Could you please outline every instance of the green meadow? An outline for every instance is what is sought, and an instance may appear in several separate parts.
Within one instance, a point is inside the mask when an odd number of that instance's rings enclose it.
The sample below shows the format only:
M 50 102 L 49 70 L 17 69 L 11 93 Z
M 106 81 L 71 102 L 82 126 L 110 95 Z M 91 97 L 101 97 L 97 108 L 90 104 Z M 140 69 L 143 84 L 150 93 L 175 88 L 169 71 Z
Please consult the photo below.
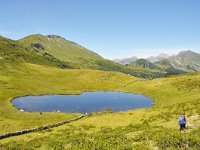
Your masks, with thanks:
M 67 120 L 78 116 L 81 114 L 69 113 L 58 113 L 52 112 L 40 114 L 39 112 L 21 112 L 14 107 L 11 102 L 13 98 L 21 96 L 32 95 L 57 94 L 79 94 L 85 91 L 119 91 L 143 94 L 154 99 L 153 108 L 140 109 L 118 112 L 114 112 L 106 110 L 86 115 L 83 119 L 62 126 L 33 133 L 8 138 L 0 140 L 0 149 L 67 149 L 198 149 L 200 146 L 200 117 L 200 74 L 199 72 L 150 80 L 143 79 L 117 72 L 111 71 L 104 71 L 85 69 L 61 69 L 53 67 L 47 67 L 39 65 L 26 63 L 17 63 L 13 64 L 2 62 L 0 73 L 0 134 L 31 128 Z M 183 111 L 186 112 L 189 122 L 188 130 L 184 133 L 179 133 L 178 118 Z

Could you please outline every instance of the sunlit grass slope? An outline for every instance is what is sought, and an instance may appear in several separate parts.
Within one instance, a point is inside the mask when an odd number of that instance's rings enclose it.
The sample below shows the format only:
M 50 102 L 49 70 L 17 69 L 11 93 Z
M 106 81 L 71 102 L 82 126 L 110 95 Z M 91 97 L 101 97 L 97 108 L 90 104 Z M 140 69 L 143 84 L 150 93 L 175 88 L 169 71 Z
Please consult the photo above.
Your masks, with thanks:
M 62 61 L 65 61 L 71 63 L 76 63 L 80 65 L 84 65 L 88 63 L 83 64 L 79 63 L 82 61 L 85 62 L 90 61 L 92 62 L 97 59 L 103 59 L 102 57 L 95 53 L 91 51 L 90 51 L 83 47 L 73 42 L 66 40 L 63 38 L 59 36 L 53 35 L 49 35 L 45 36 L 40 34 L 34 34 L 36 35 L 31 35 L 19 40 L 19 42 L 24 44 L 28 46 L 27 47 L 33 48 L 41 51 L 45 51 L 56 58 Z
M 6 61 L 8 65 L 10 65 L 23 62 L 48 66 L 53 66 L 58 68 L 69 69 L 89 69 L 109 71 L 116 71 L 121 72 L 126 74 L 130 74 L 138 77 L 147 78 L 156 78 L 164 75 L 164 73 L 150 69 L 134 68 L 128 67 L 103 58 L 97 54 L 73 42 L 67 40 L 61 37 L 53 35 L 49 35 L 45 36 L 40 34 L 35 34 L 16 41 L 0 36 L 0 68 L 6 67 L 5 65 Z
M 21 129 L 28 128 L 41 125 L 46 124 L 50 122 L 55 122 L 59 120 L 65 120 L 70 117 L 74 117 L 74 114 L 65 114 L 45 113 L 42 116 L 37 113 L 24 113 L 19 111 L 14 108 L 10 102 L 11 99 L 15 97 L 27 95 L 53 94 L 78 94 L 84 91 L 104 91 L 109 90 L 114 91 L 119 89 L 123 85 L 129 82 L 137 80 L 142 80 L 137 78 L 120 73 L 114 72 L 108 72 L 93 70 L 86 70 L 82 69 L 78 70 L 72 69 L 66 70 L 55 68 L 51 68 L 37 65 L 29 64 L 19 64 L 13 65 L 9 67 L 8 64 L 5 64 L 9 70 L 5 69 L 0 77 L 0 103 L 1 101 L 0 110 L 0 118 L 1 122 L 0 127 L 0 133 L 4 133 L 9 131 L 13 131 Z
M 11 100 L 15 97 L 29 95 L 56 94 L 79 94 L 84 91 L 120 91 L 143 94 L 154 99 L 153 108 L 133 110 L 122 112 L 114 112 L 106 111 L 90 114 L 84 118 L 76 122 L 53 129 L 5 139 L 0 141 L 0 149 L 96 149 L 186 149 L 184 148 L 197 149 L 200 147 L 200 129 L 198 128 L 200 125 L 200 74 L 199 72 L 150 80 L 143 79 L 117 72 L 109 71 L 100 71 L 95 69 L 120 71 L 117 64 L 115 68 L 106 60 L 100 61 L 100 65 L 87 69 L 66 69 L 73 68 L 69 62 L 62 61 L 60 57 L 65 54 L 48 53 L 37 43 L 32 43 L 36 45 L 27 45 L 19 41 L 15 41 L 0 37 L 0 134 L 44 125 L 55 122 L 67 120 L 81 114 L 57 113 L 44 113 L 41 115 L 37 112 L 33 113 L 21 112 L 12 106 Z M 184 134 L 179 134 L 178 129 L 177 120 L 181 112 L 185 111 L 190 120 L 190 129 Z M 130 70 L 119 67 L 127 74 Z M 94 59 L 103 59 L 99 56 L 94 54 Z M 86 51 L 87 55 L 90 55 L 90 51 Z M 96 65 L 93 61 L 89 64 Z M 88 64 L 81 61 L 80 64 Z M 134 70 L 130 71 L 134 74 Z M 32 47 L 39 47 L 36 49 Z
M 16 41 L 0 36 L 0 71 L 4 71 L 4 68 L 8 67 L 4 64 L 6 64 L 9 66 L 15 65 L 17 63 L 25 62 L 30 63 L 43 65 L 48 66 L 52 66 L 62 68 L 69 68 L 66 63 L 62 62 L 59 60 L 48 54 L 44 52 L 35 51 L 34 49 L 29 48 L 29 49 L 23 44 L 17 41 Z M 9 71 L 9 68 L 6 69 Z
M 132 69 L 114 62 L 103 58 L 99 55 L 76 43 L 71 41 L 69 41 L 59 36 L 53 35 L 47 35 L 47 36 L 39 34 L 35 34 L 26 37 L 17 41 L 28 49 L 34 49 L 36 52 L 41 53 L 52 56 L 54 58 L 62 62 L 69 68 L 80 69 L 80 68 L 85 69 L 93 69 L 109 71 L 116 71 L 137 76 L 138 76 L 143 73 L 140 72 L 138 73 L 133 70 Z M 146 76 L 143 77 L 147 77 L 147 74 Z
M 25 95 L 29 94 L 36 95 L 53 93 L 62 94 L 75 94 L 84 91 L 108 90 L 115 91 L 121 91 L 145 94 L 155 100 L 153 108 L 133 110 L 122 112 L 117 112 L 113 113 L 109 112 L 94 113 L 79 121 L 46 131 L 24 135 L 7 139 L 1 141 L 3 148 L 38 149 L 127 149 L 183 149 L 185 146 L 191 149 L 198 149 L 200 140 L 199 120 L 200 111 L 200 73 L 194 73 L 166 78 L 150 80 L 145 80 L 126 75 L 120 73 L 89 70 L 65 70 L 54 68 L 49 68 L 41 66 L 29 64 L 25 64 L 18 69 L 21 73 L 15 73 L 10 76 L 1 76 L 1 92 L 0 97 L 2 105 L 0 106 L 1 114 L 1 133 L 39 125 L 72 117 L 77 114 L 67 114 L 45 113 L 42 116 L 37 113 L 30 113 L 20 112 L 13 108 L 9 102 L 13 97 Z M 177 119 L 182 111 L 185 111 L 190 120 L 191 128 L 188 132 L 180 135 L 177 123 Z

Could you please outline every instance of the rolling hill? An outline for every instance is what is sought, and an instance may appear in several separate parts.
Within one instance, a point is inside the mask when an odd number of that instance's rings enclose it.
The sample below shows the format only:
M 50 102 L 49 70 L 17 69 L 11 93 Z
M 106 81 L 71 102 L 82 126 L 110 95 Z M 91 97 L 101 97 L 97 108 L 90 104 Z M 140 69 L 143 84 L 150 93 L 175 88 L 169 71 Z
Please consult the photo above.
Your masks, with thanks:
M 0 37 L 0 59 L 1 67 L 6 65 L 11 67 L 18 63 L 29 63 L 48 66 L 61 68 L 64 69 L 89 69 L 109 71 L 115 71 L 124 73 L 139 77 L 146 78 L 153 78 L 161 76 L 159 75 L 154 76 L 151 72 L 139 70 L 131 67 L 119 64 L 110 60 L 105 59 L 99 55 L 91 51 L 76 43 L 67 40 L 59 36 L 53 35 L 47 35 L 47 36 L 39 34 L 34 34 L 15 41 L 4 37 Z
M 38 52 L 33 49 L 30 48 L 30 49 L 27 48 L 21 43 L 20 42 L 5 38 L 1 36 L 0 37 L 0 63 L 1 63 L 0 67 L 3 67 L 3 66 L 7 64 L 8 65 L 9 63 L 12 67 L 12 65 L 16 65 L 18 63 L 25 63 L 23 62 L 37 64 L 48 66 L 58 67 L 63 68 L 68 68 L 67 64 L 64 63 L 52 56 L 44 52 Z M 5 69 L 2 68 L 1 70 L 1 71 Z M 6 68 L 5 66 L 4 68 Z
M 15 97 L 27 95 L 56 94 L 77 94 L 86 91 L 119 91 L 133 93 L 140 93 L 150 97 L 155 100 L 152 108 L 148 108 L 132 110 L 120 112 L 99 112 L 86 115 L 83 119 L 61 126 L 54 128 L 27 134 L 7 138 L 0 140 L 0 149 L 55 149 L 146 149 L 185 149 L 185 144 L 187 141 L 188 149 L 198 149 L 200 141 L 200 125 L 199 123 L 200 119 L 199 115 L 200 103 L 200 73 L 198 72 L 177 76 L 148 80 L 137 78 L 120 73 L 87 69 L 63 69 L 32 64 L 20 64 L 21 68 L 25 67 L 21 73 L 15 73 L 4 75 L 0 75 L 0 122 L 0 134 L 17 131 L 24 129 L 34 128 L 41 126 L 71 119 L 80 115 L 78 114 L 47 112 L 43 112 L 42 115 L 38 112 L 22 112 L 13 107 L 10 101 Z M 190 122 L 190 126 L 188 126 L 187 132 L 181 134 L 177 122 L 178 117 L 182 111 L 185 111 Z
M 159 67 L 145 59 L 139 59 L 135 61 L 134 62 L 129 64 L 129 66 L 134 67 L 144 68 L 155 69 L 161 69 Z
M 186 145 L 190 149 L 198 149 L 200 141 L 200 123 L 200 112 L 200 72 L 190 73 L 184 75 L 148 80 L 138 78 L 118 72 L 87 69 L 60 69 L 63 68 L 72 68 L 70 63 L 59 58 L 45 51 L 44 46 L 37 43 L 29 44 L 22 41 L 14 41 L 0 36 L 0 115 L 0 133 L 2 134 L 41 126 L 71 119 L 80 115 L 78 114 L 47 112 L 40 113 L 38 112 L 23 112 L 18 110 L 12 105 L 11 100 L 16 97 L 27 95 L 60 94 L 79 94 L 85 91 L 117 91 L 143 94 L 154 99 L 153 108 L 148 108 L 132 110 L 121 112 L 98 112 L 85 115 L 82 120 L 54 128 L 0 140 L 0 149 L 95 149 L 185 149 Z M 155 75 L 157 70 L 164 70 L 171 67 L 174 67 L 170 60 L 167 59 L 153 63 L 142 59 L 134 63 L 135 67 L 127 66 L 122 67 L 139 72 L 140 69 L 142 76 L 145 73 Z M 182 111 L 186 112 L 190 121 L 187 132 L 180 134 L 177 123 L 177 119 Z M 102 59 L 101 67 L 107 67 L 103 64 L 110 62 L 94 54 L 98 59 Z M 185 59 L 191 57 L 188 53 L 184 54 Z M 181 60 L 181 64 L 186 64 Z
M 136 60 L 136 61 L 129 64 L 127 66 L 133 69 L 138 72 L 141 72 L 150 78 L 156 78 L 165 76 L 166 72 L 167 71 L 163 70 L 158 66 L 145 59 L 140 59 Z
M 1 67 L 5 65 L 9 65 L 13 66 L 17 63 L 29 63 L 42 65 L 62 68 L 66 69 L 66 68 L 70 69 L 75 68 L 73 69 L 78 69 L 82 68 L 87 69 L 106 70 L 122 72 L 127 74 L 131 74 L 137 76 L 137 74 L 132 69 L 103 58 L 97 54 L 73 42 L 66 40 L 60 36 L 50 35 L 46 36 L 39 34 L 35 34 L 16 41 L 0 36 L 0 59 Z
M 110 60 L 105 59 L 99 55 L 74 42 L 65 39 L 59 36 L 55 35 L 48 35 L 34 34 L 18 40 L 13 40 L 0 36 L 0 58 L 1 68 L 9 65 L 13 63 L 29 63 L 42 65 L 62 68 L 65 69 L 89 69 L 111 71 L 115 71 L 140 77 L 145 78 L 153 78 L 162 77 L 168 74 L 177 74 L 200 70 L 200 54 L 190 51 L 184 51 L 174 56 L 169 57 L 169 59 L 167 55 L 160 55 L 155 59 L 160 61 L 154 61 L 154 62 L 143 59 L 139 59 L 135 57 L 119 60 L 121 64 L 115 62 Z M 4 72 L 2 68 L 0 72 Z
M 50 55 L 56 59 L 62 62 L 68 66 L 68 68 L 81 69 L 79 68 L 90 69 L 104 70 L 111 71 L 115 71 L 122 72 L 128 74 L 135 75 L 133 76 L 138 76 L 138 73 L 136 73 L 131 69 L 122 65 L 109 60 L 105 59 L 99 55 L 74 42 L 65 39 L 59 36 L 55 35 L 49 35 L 45 36 L 40 34 L 34 34 L 18 40 L 18 42 L 25 46 L 28 49 L 33 49 L 38 52 L 40 53 L 44 53 Z
M 103 60 L 103 58 L 97 54 L 91 51 L 90 51 L 76 43 L 69 41 L 59 36 L 53 35 L 49 35 L 45 36 L 40 34 L 36 34 L 25 37 L 19 40 L 19 42 L 26 46 L 27 48 L 37 50 L 35 51 L 45 52 L 51 55 L 57 59 L 68 64 L 70 64 L 71 67 L 76 68 L 90 68 L 94 67 L 95 61 L 99 60 Z
M 33 49 L 38 52 L 45 53 L 52 56 L 62 62 L 63 62 L 72 68 L 76 68 L 77 69 L 81 68 L 90 69 L 107 70 L 123 72 L 132 74 L 130 69 L 122 65 L 116 63 L 112 61 L 104 59 L 104 58 L 97 54 L 74 42 L 70 41 L 67 40 L 59 36 L 55 35 L 49 35 L 45 36 L 40 34 L 34 34 L 18 40 L 18 42 L 26 46 L 27 49 Z

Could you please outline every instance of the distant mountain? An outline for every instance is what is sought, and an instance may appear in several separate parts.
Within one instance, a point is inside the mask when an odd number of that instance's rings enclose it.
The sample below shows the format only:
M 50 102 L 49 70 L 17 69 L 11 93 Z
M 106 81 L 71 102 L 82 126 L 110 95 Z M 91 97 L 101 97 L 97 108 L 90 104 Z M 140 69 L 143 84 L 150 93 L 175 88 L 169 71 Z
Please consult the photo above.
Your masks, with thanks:
M 170 68 L 171 67 L 175 67 L 174 64 L 171 63 L 169 59 L 162 59 L 162 60 L 154 62 L 154 65 L 156 65 L 160 67 L 162 69 Z
M 137 60 L 138 58 L 134 56 L 130 58 L 114 59 L 113 61 L 120 64 L 125 65 L 129 64 Z
M 170 56 L 166 54 L 161 54 L 157 56 L 152 56 L 146 59 L 149 61 L 152 62 L 161 61 L 161 60 L 169 58 Z
M 157 69 L 161 69 L 159 67 L 149 61 L 145 59 L 139 59 L 129 64 L 128 66 L 142 68 Z
M 170 56 L 165 54 L 161 54 L 157 56 L 152 56 L 146 59 L 138 59 L 135 61 L 128 64 L 128 66 L 134 69 L 138 69 L 139 68 L 145 72 L 149 71 L 153 71 L 158 73 L 173 74 L 177 74 L 189 72 L 194 71 L 200 71 L 200 54 L 194 52 L 190 50 L 186 51 L 183 51 L 179 53 L 176 55 Z
M 154 65 L 158 66 L 160 69 L 161 70 L 165 72 L 167 73 L 165 74 L 180 74 L 188 72 L 179 68 L 171 62 L 170 61 L 169 59 L 162 59 L 162 60 L 154 62 Z
M 168 59 L 164 59 L 160 61 L 157 61 L 153 63 L 145 59 L 139 59 L 134 62 L 128 65 L 128 67 L 130 67 L 135 70 L 138 71 L 142 72 L 146 74 L 149 74 L 149 76 L 151 75 L 153 77 L 160 77 L 172 74 L 180 74 L 188 72 L 183 70 L 182 70 L 178 68 L 172 64 L 171 63 Z
M 189 51 L 183 51 L 178 54 L 174 56 L 171 56 L 169 59 L 169 61 L 173 64 L 178 68 L 186 71 L 199 71 L 200 69 L 200 54 L 196 53 L 192 51 L 188 50 Z
M 138 61 L 138 58 L 134 56 L 130 58 L 115 59 L 113 61 L 120 64 L 125 65 L 131 64 L 132 63 L 136 61 L 137 59 Z M 154 63 L 154 62 L 162 60 L 171 57 L 169 55 L 165 54 L 160 54 L 157 56 L 152 56 L 145 59 L 148 60 L 150 62 Z

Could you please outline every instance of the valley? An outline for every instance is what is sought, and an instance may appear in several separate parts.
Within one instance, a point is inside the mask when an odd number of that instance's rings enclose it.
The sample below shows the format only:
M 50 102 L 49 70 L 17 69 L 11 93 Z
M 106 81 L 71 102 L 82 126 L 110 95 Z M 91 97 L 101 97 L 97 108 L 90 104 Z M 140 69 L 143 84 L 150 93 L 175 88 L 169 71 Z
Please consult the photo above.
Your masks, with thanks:
M 165 1 L 157 0 L 129 0 L 125 1 L 121 0 L 113 1 L 103 0 L 99 1 L 89 0 L 67 0 L 37 0 L 33 1 L 29 0 L 2 1 L 0 3 L 0 150 L 200 150 L 200 27 L 200 0 L 169 0 Z
M 199 137 L 200 135 L 199 101 L 200 95 L 200 72 L 194 72 L 178 75 L 169 76 L 164 78 L 149 79 L 136 77 L 126 72 L 127 74 L 117 71 L 112 67 L 108 67 L 109 71 L 105 69 L 100 70 L 98 68 L 88 68 L 84 66 L 74 67 L 73 61 L 69 63 L 68 58 L 62 59 L 57 52 L 44 52 L 39 45 L 35 45 L 37 48 L 29 46 L 31 44 L 25 44 L 21 41 L 14 41 L 2 38 L 0 44 L 0 64 L 0 115 L 0 134 L 27 129 L 67 120 L 80 116 L 80 113 L 48 112 L 43 112 L 42 115 L 38 112 L 23 112 L 18 110 L 12 105 L 11 100 L 16 97 L 31 95 L 64 94 L 80 94 L 81 92 L 104 91 L 115 91 L 142 94 L 151 98 L 154 100 L 152 108 L 144 108 L 119 112 L 107 111 L 94 112 L 89 114 L 85 114 L 84 118 L 75 122 L 54 128 L 0 140 L 0 149 L 96 149 L 153 149 L 157 148 L 162 149 L 182 149 L 186 146 L 192 149 L 198 149 L 200 141 Z M 179 133 L 179 127 L 177 124 L 177 119 L 183 110 L 186 114 L 190 121 L 187 132 L 182 134 Z M 92 58 L 108 62 L 93 52 L 84 51 L 87 55 L 86 60 L 90 60 L 89 55 L 95 55 L 95 57 L 91 56 Z M 156 69 L 154 65 L 146 63 L 146 66 L 151 69 Z M 130 68 L 122 65 L 115 64 L 123 68 Z M 140 64 L 132 64 L 139 68 Z M 75 62 L 80 60 L 74 57 Z M 112 65 L 115 63 L 109 61 Z

